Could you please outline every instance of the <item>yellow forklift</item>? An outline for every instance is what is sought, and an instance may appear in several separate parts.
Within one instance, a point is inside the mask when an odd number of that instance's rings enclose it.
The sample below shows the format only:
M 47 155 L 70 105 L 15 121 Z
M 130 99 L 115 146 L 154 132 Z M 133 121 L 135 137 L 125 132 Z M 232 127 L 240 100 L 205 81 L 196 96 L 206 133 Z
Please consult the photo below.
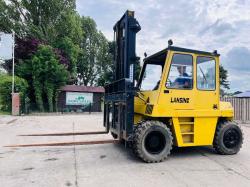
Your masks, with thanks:
M 227 155 L 236 154 L 241 148 L 243 141 L 242 132 L 240 128 L 233 120 L 233 109 L 230 103 L 220 101 L 219 60 L 219 55 L 217 51 L 209 52 L 177 47 L 173 46 L 173 42 L 169 39 L 167 48 L 157 53 L 145 58 L 138 82 L 136 86 L 134 76 L 135 64 L 138 59 L 135 54 L 136 34 L 141 28 L 134 16 L 134 12 L 128 10 L 114 27 L 115 52 L 114 63 L 115 68 L 114 81 L 105 87 L 105 98 L 104 125 L 108 131 L 110 130 L 113 137 L 130 144 L 134 153 L 145 162 L 160 162 L 166 159 L 170 153 L 173 146 L 181 147 L 198 146 L 213 146 L 218 153 Z
M 203 146 L 213 146 L 218 154 L 230 155 L 238 153 L 243 143 L 243 138 L 241 129 L 233 120 L 233 109 L 230 103 L 220 101 L 219 60 L 219 55 L 217 51 L 209 52 L 177 47 L 173 46 L 173 42 L 169 39 L 167 48 L 157 53 L 145 58 L 140 76 L 137 84 L 135 84 L 135 65 L 139 59 L 136 55 L 135 51 L 136 45 L 136 35 L 141 28 L 132 11 L 127 11 L 115 25 L 114 30 L 115 51 L 114 60 L 114 75 L 112 83 L 105 86 L 104 107 L 104 123 L 105 131 L 95 132 L 85 132 L 42 134 L 30 134 L 21 136 L 53 136 L 86 135 L 111 133 L 115 140 L 104 140 L 81 142 L 66 142 L 41 144 L 12 145 L 8 147 L 51 146 L 82 145 L 112 143 L 122 142 L 127 146 L 132 148 L 134 153 L 145 162 L 149 163 L 160 162 L 166 159 L 170 153 L 173 146 L 180 147 Z

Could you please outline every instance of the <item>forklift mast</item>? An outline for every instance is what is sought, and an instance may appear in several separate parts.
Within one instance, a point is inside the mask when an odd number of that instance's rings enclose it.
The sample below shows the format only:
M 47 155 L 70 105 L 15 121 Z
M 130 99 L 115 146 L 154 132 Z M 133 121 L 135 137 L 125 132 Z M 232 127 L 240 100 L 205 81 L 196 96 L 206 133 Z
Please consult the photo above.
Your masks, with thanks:
M 113 136 L 118 138 L 128 140 L 130 136 L 133 132 L 134 112 L 134 90 L 135 92 L 134 83 L 134 77 L 135 67 L 134 65 L 138 59 L 135 52 L 136 44 L 136 33 L 140 31 L 141 28 L 138 22 L 134 17 L 134 11 L 126 11 L 122 18 L 117 22 L 113 28 L 114 32 L 115 51 L 114 58 L 114 78 L 113 82 L 105 86 L 104 107 L 104 125 L 107 131 L 110 130 Z

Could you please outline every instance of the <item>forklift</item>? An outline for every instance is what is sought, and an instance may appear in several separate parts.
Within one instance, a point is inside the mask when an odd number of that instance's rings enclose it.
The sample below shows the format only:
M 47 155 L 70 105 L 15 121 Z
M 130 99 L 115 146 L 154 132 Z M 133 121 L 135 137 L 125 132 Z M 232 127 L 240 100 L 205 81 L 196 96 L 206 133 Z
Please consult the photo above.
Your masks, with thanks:
M 141 29 L 140 25 L 134 17 L 134 11 L 126 11 L 120 20 L 115 24 L 114 28 L 115 55 L 114 53 L 114 75 L 112 83 L 105 86 L 104 105 L 104 123 L 105 131 L 93 132 L 79 132 L 40 134 L 29 134 L 20 136 L 64 136 L 108 134 L 110 132 L 114 139 L 110 140 L 87 141 L 81 142 L 66 142 L 39 144 L 11 145 L 5 147 L 55 146 L 88 145 L 93 144 L 116 143 L 124 143 L 126 147 L 131 147 L 136 156 L 148 163 L 162 162 L 169 156 L 173 147 L 213 146 L 216 152 L 223 155 L 232 155 L 238 153 L 243 143 L 243 134 L 240 127 L 233 121 L 234 115 L 232 105 L 228 102 L 220 102 L 219 60 L 219 55 L 216 50 L 213 52 L 208 52 L 184 48 L 173 46 L 172 40 L 168 40 L 168 47 L 148 57 L 143 60 L 143 66 L 137 84 L 135 84 L 135 64 L 141 59 L 136 56 L 136 35 Z
M 127 11 L 115 25 L 114 30 L 115 53 L 114 58 L 114 81 L 105 87 L 104 112 L 104 124 L 106 131 L 111 133 L 114 138 L 124 142 L 131 147 L 136 156 L 148 163 L 152 163 L 164 161 L 169 155 L 173 146 L 180 147 L 203 146 L 212 146 L 218 154 L 229 155 L 238 153 L 243 143 L 243 134 L 240 127 L 233 120 L 234 115 L 232 105 L 228 102 L 220 102 L 219 62 L 219 55 L 216 50 L 213 52 L 209 52 L 177 47 L 173 46 L 173 42 L 169 39 L 168 47 L 148 57 L 143 60 L 143 66 L 137 84 L 135 84 L 135 63 L 140 59 L 136 55 L 136 35 L 141 29 L 140 25 L 134 17 L 134 11 Z

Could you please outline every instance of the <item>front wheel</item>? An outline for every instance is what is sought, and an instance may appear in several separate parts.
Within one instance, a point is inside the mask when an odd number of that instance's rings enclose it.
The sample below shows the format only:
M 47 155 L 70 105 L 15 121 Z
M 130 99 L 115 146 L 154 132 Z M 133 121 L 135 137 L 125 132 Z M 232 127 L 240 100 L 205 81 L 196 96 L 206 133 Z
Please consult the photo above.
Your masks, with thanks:
M 163 123 L 159 121 L 145 121 L 141 123 L 135 128 L 134 135 L 133 143 L 132 147 L 135 154 L 144 161 L 149 163 L 160 162 L 166 159 L 170 153 L 170 152 L 172 148 L 173 141 L 172 134 L 169 128 Z
M 217 153 L 225 155 L 230 155 L 238 153 L 241 147 L 242 147 L 243 139 L 243 135 L 242 131 L 240 127 L 234 123 L 230 121 L 226 121 L 226 122 L 219 123 L 216 129 L 215 137 L 214 140 L 213 145 Z

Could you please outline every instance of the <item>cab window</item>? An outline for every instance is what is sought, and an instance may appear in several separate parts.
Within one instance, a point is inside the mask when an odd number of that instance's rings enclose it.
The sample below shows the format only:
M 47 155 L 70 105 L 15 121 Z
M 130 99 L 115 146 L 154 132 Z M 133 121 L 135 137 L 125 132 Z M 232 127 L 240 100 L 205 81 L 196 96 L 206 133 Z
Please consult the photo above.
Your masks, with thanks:
M 213 58 L 209 57 L 197 57 L 197 88 L 200 90 L 215 90 L 216 84 L 216 66 L 215 61 Z
M 192 89 L 193 87 L 193 59 L 191 55 L 185 54 L 174 54 L 172 58 L 171 66 L 170 69 L 166 84 L 167 89 L 168 88 L 183 89 Z
M 141 91 L 148 91 L 157 90 L 159 88 L 160 80 L 161 80 L 162 68 L 163 68 L 162 65 L 158 64 L 146 64 L 145 71 L 144 69 L 141 85 Z

